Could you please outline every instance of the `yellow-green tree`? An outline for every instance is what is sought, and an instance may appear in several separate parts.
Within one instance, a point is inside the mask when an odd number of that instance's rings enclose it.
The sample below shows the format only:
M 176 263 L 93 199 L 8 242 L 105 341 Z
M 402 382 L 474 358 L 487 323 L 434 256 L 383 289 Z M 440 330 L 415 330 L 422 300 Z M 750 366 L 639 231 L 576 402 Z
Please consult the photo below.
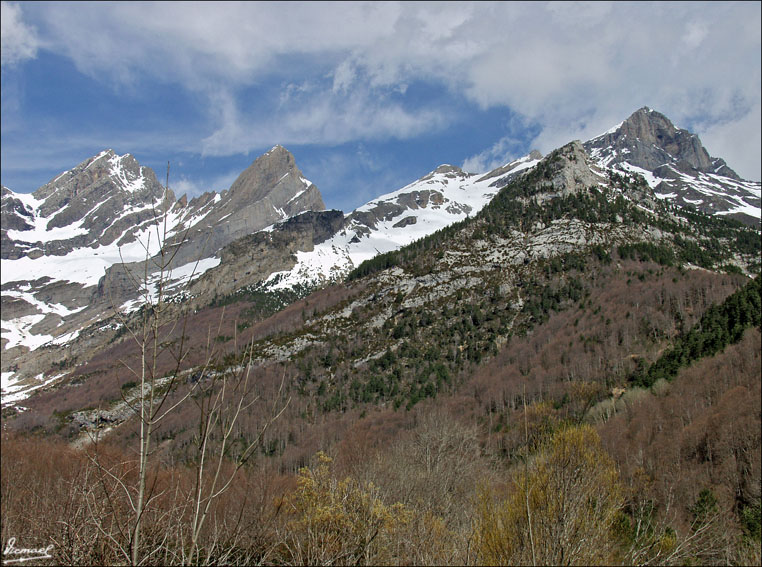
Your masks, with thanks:
M 554 434 L 514 477 L 512 489 L 506 498 L 497 503 L 490 490 L 484 490 L 481 497 L 477 525 L 477 549 L 481 561 L 487 564 L 552 564 L 556 565 L 607 564 L 613 560 L 617 545 L 611 529 L 622 504 L 622 491 L 614 462 L 601 445 L 600 438 L 591 426 L 583 425 L 565 427 Z
M 283 560 L 288 564 L 331 565 L 338 564 L 371 565 L 392 562 L 397 553 L 396 549 L 400 531 L 404 529 L 411 516 L 402 504 L 385 505 L 378 496 L 376 487 L 371 483 L 360 483 L 350 477 L 340 480 L 334 479 L 330 469 L 331 458 L 319 452 L 317 466 L 300 470 L 297 491 L 287 499 L 286 504 L 292 519 L 288 522 L 283 539 Z

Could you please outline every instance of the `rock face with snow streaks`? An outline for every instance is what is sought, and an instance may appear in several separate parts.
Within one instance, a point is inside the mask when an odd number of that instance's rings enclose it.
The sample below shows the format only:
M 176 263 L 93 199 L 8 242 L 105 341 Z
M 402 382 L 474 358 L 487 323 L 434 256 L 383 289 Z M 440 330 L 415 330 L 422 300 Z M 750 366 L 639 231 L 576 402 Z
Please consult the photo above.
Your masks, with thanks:
M 584 144 L 586 150 L 600 165 L 643 175 L 659 197 L 669 200 L 680 206 L 690 206 L 709 214 L 726 215 L 753 226 L 760 226 L 760 183 L 742 180 L 721 158 L 712 157 L 703 146 L 698 136 L 686 130 L 676 128 L 665 115 L 643 106 L 618 126 Z
M 150 168 L 140 166 L 132 155 L 117 156 L 112 150 L 106 150 L 58 176 L 31 194 L 17 194 L 3 187 L 2 200 L 2 237 L 0 255 L 1 259 L 36 258 L 43 256 L 63 256 L 77 248 L 107 245 L 117 240 L 125 244 L 133 240 L 140 226 L 152 221 L 165 191 Z M 171 201 L 175 200 L 170 191 L 166 196 Z
M 216 255 L 225 245 L 280 221 L 306 211 L 321 211 L 326 208 L 318 188 L 307 179 L 297 167 L 293 155 L 281 146 L 275 146 L 270 151 L 256 159 L 233 183 L 230 188 L 214 198 L 202 220 L 191 226 L 176 261 L 179 266 L 198 258 Z M 208 199 L 192 200 L 188 208 L 202 207 L 204 201 L 209 203 Z
M 186 197 L 176 200 L 172 191 L 162 186 L 151 169 L 140 165 L 134 157 L 106 150 L 61 174 L 31 194 L 15 193 L 10 188 L 2 187 L 2 325 L 3 373 L 29 376 L 45 370 L 41 346 L 52 352 L 65 347 L 81 355 L 94 344 L 91 338 L 80 337 L 82 330 L 107 328 L 116 308 L 135 309 L 143 280 L 156 278 L 156 256 L 161 249 L 172 250 L 182 241 L 178 254 L 171 253 L 169 284 L 177 289 L 192 275 L 197 276 L 220 263 L 220 255 L 225 246 L 275 223 L 310 210 L 322 211 L 325 207 L 319 191 L 297 168 L 292 154 L 278 145 L 252 163 L 227 192 L 205 194 L 188 201 Z

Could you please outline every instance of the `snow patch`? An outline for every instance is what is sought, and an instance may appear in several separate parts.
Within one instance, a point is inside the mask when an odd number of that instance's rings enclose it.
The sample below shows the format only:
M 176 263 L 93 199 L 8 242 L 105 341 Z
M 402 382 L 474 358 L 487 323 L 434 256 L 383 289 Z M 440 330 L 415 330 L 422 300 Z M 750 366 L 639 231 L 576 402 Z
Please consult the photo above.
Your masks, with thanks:
M 13 373 L 5 372 L 2 375 L 2 390 L 0 393 L 1 404 L 3 408 L 14 405 L 19 402 L 29 397 L 33 391 L 45 387 L 62 377 L 67 373 L 61 373 L 45 379 L 44 375 L 40 374 L 34 377 L 32 383 L 19 384 L 20 380 L 13 380 Z
M 49 219 L 41 217 L 35 217 L 32 219 L 27 219 L 32 221 L 33 225 L 32 229 L 23 231 L 17 230 L 8 230 L 7 233 L 12 240 L 34 243 L 41 242 L 45 243 L 60 240 L 67 240 L 82 235 L 88 234 L 88 230 L 82 227 L 83 219 L 64 227 L 47 228 Z
M 2 322 L 2 337 L 8 341 L 5 346 L 5 350 L 19 346 L 33 350 L 49 342 L 54 338 L 50 335 L 39 335 L 31 333 L 31 328 L 44 319 L 46 314 L 35 314 L 21 317 Z

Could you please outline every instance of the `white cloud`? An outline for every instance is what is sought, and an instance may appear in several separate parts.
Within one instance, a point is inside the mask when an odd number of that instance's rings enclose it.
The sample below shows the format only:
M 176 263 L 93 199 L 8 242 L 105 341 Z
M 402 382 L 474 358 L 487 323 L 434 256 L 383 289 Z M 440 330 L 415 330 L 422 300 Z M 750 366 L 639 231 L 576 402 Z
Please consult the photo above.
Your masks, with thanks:
M 236 3 L 190 2 L 136 3 L 129 2 L 101 4 L 56 4 L 38 7 L 38 13 L 53 46 L 70 57 L 82 71 L 98 76 L 106 75 L 119 81 L 134 80 L 134 73 L 146 73 L 170 81 L 177 81 L 191 88 L 205 88 L 219 81 L 241 84 L 257 80 L 265 73 L 283 73 L 278 57 L 321 55 L 323 66 L 342 58 L 341 54 L 390 34 L 397 19 L 398 6 L 384 3 L 327 5 L 320 3 Z
M 704 40 L 708 34 L 708 25 L 703 22 L 690 22 L 686 25 L 686 29 L 683 40 L 689 49 L 696 49 Z
M 7 2 L 1 2 L 0 7 L 0 54 L 2 65 L 12 65 L 35 57 L 39 44 L 35 29 L 25 24 L 22 20 L 21 6 Z
M 576 137 L 585 139 L 604 131 L 643 105 L 651 106 L 685 127 L 701 123 L 706 133 L 734 155 L 722 155 L 730 164 L 751 161 L 742 155 L 760 155 L 758 110 L 760 102 L 760 3 L 315 3 L 167 3 L 33 4 L 24 7 L 50 48 L 69 56 L 84 73 L 122 85 L 136 85 L 150 77 L 206 94 L 209 99 L 211 134 L 197 144 L 210 154 L 236 153 L 275 143 L 339 144 L 351 140 L 405 138 L 445 125 L 454 118 L 442 102 L 421 103 L 410 86 L 424 81 L 480 108 L 508 107 L 542 129 L 533 144 L 544 153 Z M 264 83 L 284 87 L 268 104 L 251 105 L 242 94 Z M 500 158 L 502 140 L 478 157 L 485 164 Z M 6 7 L 3 3 L 3 56 L 5 61 Z M 727 141 L 744 135 L 749 149 Z
M 509 137 L 503 137 L 490 147 L 475 155 L 471 156 L 464 161 L 462 165 L 463 170 L 470 173 L 482 173 L 490 171 L 511 161 L 511 158 L 516 155 L 516 148 L 523 147 L 523 142 Z
M 737 172 L 742 178 L 754 180 L 762 179 L 759 148 L 762 144 L 762 135 L 759 127 L 762 122 L 762 113 L 758 104 L 739 119 L 722 123 L 718 123 L 705 127 L 697 127 L 696 131 L 699 135 L 704 145 L 712 156 L 724 157 L 729 166 Z
M 313 86 L 309 88 L 291 88 L 288 97 L 281 98 L 277 114 L 247 116 L 232 96 L 220 92 L 214 97 L 220 125 L 215 132 L 202 141 L 202 153 L 206 155 L 226 155 L 248 149 L 266 146 L 276 141 L 281 144 L 318 144 L 337 145 L 356 140 L 374 140 L 403 139 L 439 129 L 447 123 L 447 119 L 438 108 L 407 109 L 401 104 L 392 100 L 389 90 L 357 87 L 346 93 L 343 89 L 337 92 L 329 85 L 323 87 Z

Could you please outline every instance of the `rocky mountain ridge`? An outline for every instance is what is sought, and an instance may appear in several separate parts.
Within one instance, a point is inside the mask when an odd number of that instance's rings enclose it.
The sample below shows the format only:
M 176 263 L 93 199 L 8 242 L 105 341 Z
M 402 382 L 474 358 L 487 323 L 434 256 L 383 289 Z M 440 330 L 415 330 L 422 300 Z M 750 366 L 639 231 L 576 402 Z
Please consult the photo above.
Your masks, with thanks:
M 303 317 L 304 321 L 296 330 L 261 339 L 252 345 L 255 360 L 262 365 L 295 363 L 307 372 L 317 391 L 304 379 L 299 383 L 329 408 L 347 410 L 354 403 L 370 400 L 398 404 L 436 396 L 437 391 L 450 388 L 464 361 L 494 354 L 514 336 L 521 336 L 543 322 L 551 310 L 559 311 L 585 298 L 587 270 L 597 270 L 633 259 L 686 270 L 723 270 L 752 273 L 760 267 L 758 231 L 747 227 L 675 210 L 657 197 L 641 176 L 599 167 L 577 140 L 559 149 L 506 184 L 478 213 L 398 250 L 376 256 L 353 271 L 345 287 L 347 299 Z M 325 361 L 322 368 L 315 368 L 316 361 Z
M 669 167 L 693 168 L 693 185 L 683 179 L 690 191 L 709 174 L 697 167 L 723 169 L 690 134 L 675 130 L 662 115 L 643 108 L 624 123 L 590 142 L 569 144 L 550 161 L 536 152 L 480 176 L 446 164 L 403 188 L 381 196 L 349 214 L 326 210 L 318 189 L 303 177 L 290 153 L 278 145 L 256 160 L 226 192 L 205 194 L 188 202 L 168 194 L 157 217 L 163 194 L 147 174 L 128 157 L 105 152 L 57 178 L 29 198 L 3 188 L 3 239 L 8 238 L 8 258 L 3 258 L 3 381 L 4 403 L 8 392 L 25 382 L 35 388 L 61 376 L 50 371 L 51 365 L 64 359 L 80 364 L 114 337 L 120 324 L 113 319 L 114 307 L 129 311 L 139 306 L 133 280 L 141 278 L 146 252 L 139 243 L 151 223 L 167 217 L 170 228 L 164 244 L 184 243 L 170 264 L 169 290 L 197 310 L 219 299 L 238 301 L 256 294 L 287 293 L 290 301 L 327 284 L 341 281 L 365 261 L 376 259 L 478 215 L 501 190 L 519 180 L 543 174 L 532 197 L 518 196 L 521 206 L 544 206 L 586 195 L 590 188 L 627 184 L 627 197 L 646 209 L 666 214 L 663 201 L 680 203 L 681 185 L 668 194 L 662 181 L 654 187 L 654 172 L 644 169 L 663 159 L 668 149 L 675 152 Z M 143 199 L 142 211 L 151 211 L 151 218 L 114 238 L 110 245 L 74 248 L 62 256 L 52 256 L 48 245 L 60 229 L 84 231 L 59 241 L 72 246 L 72 238 L 93 238 L 82 226 L 96 217 L 106 217 L 110 206 L 97 206 L 89 213 L 59 217 L 74 198 L 96 193 L 91 187 L 111 184 L 124 199 L 147 187 L 152 188 Z M 576 221 L 566 225 L 538 220 L 528 226 L 522 217 L 515 229 L 544 231 L 541 240 L 582 244 L 594 235 Z M 30 228 L 42 219 L 48 223 L 47 241 L 17 240 L 18 234 L 37 234 Z M 745 271 L 753 259 L 728 257 L 724 260 Z M 632 136 L 651 142 L 647 149 L 627 149 Z M 49 271 L 37 273 L 35 259 L 47 254 Z M 516 256 L 527 262 L 538 254 L 534 245 Z M 641 237 L 658 238 L 659 229 L 640 230 Z M 619 235 L 615 215 L 605 230 Z M 99 164 L 112 166 L 111 173 L 97 173 Z M 91 169 L 90 177 L 82 181 L 77 176 Z M 112 170 L 114 165 L 125 163 L 125 169 Z M 738 184 L 755 185 L 721 176 Z M 58 194 L 70 193 L 69 203 Z M 600 244 L 613 245 L 614 241 L 603 239 Z M 125 215 L 139 213 L 127 207 Z M 79 219 L 62 225 L 68 218 Z
M 218 339 L 231 346 L 233 327 L 237 328 L 236 345 L 225 351 L 224 364 L 239 365 L 245 359 L 263 367 L 278 365 L 293 369 L 292 389 L 322 412 L 347 411 L 357 404 L 370 402 L 399 408 L 456 388 L 459 375 L 483 360 L 496 355 L 514 337 L 523 337 L 546 320 L 550 313 L 583 305 L 595 278 L 605 271 L 624 281 L 621 264 L 650 262 L 639 277 L 667 267 L 689 279 L 691 270 L 727 270 L 742 280 L 741 272 L 759 270 L 759 234 L 751 228 L 674 209 L 656 197 L 642 177 L 599 167 L 578 141 L 558 149 L 508 182 L 479 212 L 401 248 L 374 257 L 359 266 L 344 283 L 322 290 L 272 318 L 291 319 L 291 324 L 255 331 L 240 309 L 233 324 L 228 320 Z M 269 250 L 269 240 L 282 241 L 281 246 L 316 244 L 342 224 L 341 216 L 307 212 L 267 231 L 255 234 L 227 250 L 234 261 L 251 252 Z M 72 413 L 73 424 L 88 431 L 103 420 L 116 429 L 124 418 L 117 402 L 113 409 Z M 103 355 L 99 364 L 73 368 L 72 376 L 114 372 L 117 364 L 103 365 L 116 357 Z M 604 361 L 623 376 L 635 362 Z M 460 176 L 450 169 L 425 178 L 428 182 L 442 175 Z M 256 252 L 243 265 L 256 261 Z
M 4 392 L 10 376 L 36 376 L 69 349 L 68 357 L 90 349 L 102 340 L 90 337 L 74 344 L 84 328 L 107 329 L 116 308 L 131 310 L 142 292 L 140 281 L 155 279 L 157 253 L 161 250 L 177 250 L 165 267 L 177 288 L 188 279 L 218 264 L 220 249 L 239 238 L 304 211 L 325 209 L 319 190 L 303 176 L 287 149 L 277 146 L 253 162 L 227 192 L 205 194 L 190 201 L 184 197 L 177 201 L 171 190 L 163 188 L 150 168 L 140 166 L 133 156 L 104 151 L 61 174 L 30 195 L 2 188 L 2 333 Z M 29 354 L 47 343 L 54 352 Z

